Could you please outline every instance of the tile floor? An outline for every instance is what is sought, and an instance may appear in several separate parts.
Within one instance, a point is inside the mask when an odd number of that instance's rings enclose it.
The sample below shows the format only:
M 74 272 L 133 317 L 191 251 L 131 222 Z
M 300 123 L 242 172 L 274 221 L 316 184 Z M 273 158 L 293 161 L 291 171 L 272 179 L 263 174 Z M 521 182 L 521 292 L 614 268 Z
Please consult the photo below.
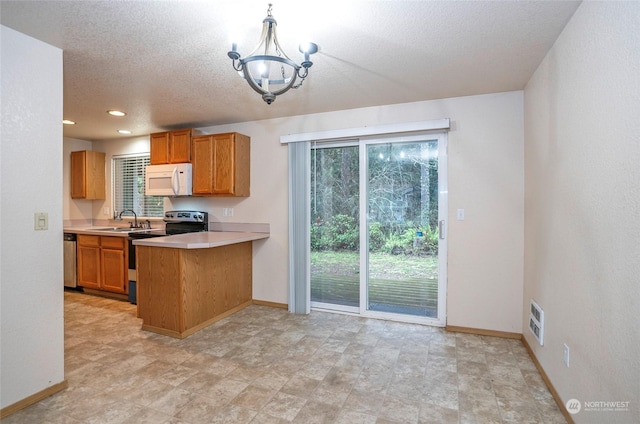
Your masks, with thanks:
M 565 423 L 564 418 L 521 343 L 514 340 L 447 332 L 437 328 L 317 312 L 304 316 L 292 315 L 285 310 L 259 306 L 251 306 L 183 340 L 179 340 L 142 331 L 132 304 L 73 292 L 65 292 L 65 370 L 69 388 L 2 420 L 2 424 L 25 423 L 151 423 L 155 424 L 242 423 L 493 423 Z

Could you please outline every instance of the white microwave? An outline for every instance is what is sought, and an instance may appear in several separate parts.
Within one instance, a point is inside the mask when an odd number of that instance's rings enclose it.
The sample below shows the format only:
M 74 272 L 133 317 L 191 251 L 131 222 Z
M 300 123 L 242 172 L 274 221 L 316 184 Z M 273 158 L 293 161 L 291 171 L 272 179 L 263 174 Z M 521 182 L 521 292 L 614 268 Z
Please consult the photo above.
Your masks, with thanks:
M 156 165 L 147 166 L 145 169 L 145 194 L 153 196 L 188 196 L 192 195 L 192 165 L 189 163 L 182 163 L 178 164 Z

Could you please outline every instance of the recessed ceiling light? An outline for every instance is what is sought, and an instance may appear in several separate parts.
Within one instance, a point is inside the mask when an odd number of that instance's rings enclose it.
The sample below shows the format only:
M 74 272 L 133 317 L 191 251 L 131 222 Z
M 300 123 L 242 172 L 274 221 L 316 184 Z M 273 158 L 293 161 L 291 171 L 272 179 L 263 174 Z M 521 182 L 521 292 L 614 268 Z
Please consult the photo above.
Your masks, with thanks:
M 122 130 L 118 130 L 118 133 L 123 134 L 129 134 L 133 133 L 129 130 L 125 130 L 121 129 Z
M 126 115 L 126 113 L 121 111 L 115 110 L 109 110 L 106 112 L 113 116 L 116 116 L 121 117 Z
M 74 125 L 77 123 L 74 121 L 65 119 L 61 122 L 63 122 L 63 124 L 68 125 Z

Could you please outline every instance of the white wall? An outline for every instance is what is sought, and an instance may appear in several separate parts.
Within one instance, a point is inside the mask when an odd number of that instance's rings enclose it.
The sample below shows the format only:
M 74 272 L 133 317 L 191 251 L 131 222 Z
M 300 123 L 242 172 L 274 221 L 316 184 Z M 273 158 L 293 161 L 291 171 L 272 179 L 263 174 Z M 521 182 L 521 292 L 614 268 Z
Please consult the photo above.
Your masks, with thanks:
M 199 199 L 173 199 L 172 208 L 192 208 L 208 210 L 218 221 L 247 222 L 266 222 L 271 224 L 271 237 L 267 240 L 254 243 L 254 298 L 279 303 L 288 303 L 288 222 L 287 147 L 279 143 L 280 135 L 407 122 L 452 118 L 453 127 L 449 134 L 449 237 L 448 324 L 452 325 L 519 333 L 522 329 L 523 207 L 523 131 L 522 91 L 368 108 L 203 128 L 205 134 L 235 131 L 251 136 L 251 197 L 244 199 L 215 198 Z M 454 221 L 456 208 L 466 208 L 466 221 Z M 223 207 L 234 207 L 234 217 L 222 217 Z
M 3 26 L 1 30 L 1 56 L 2 68 L 1 83 L 2 111 L 0 220 L 1 232 L 0 292 L 1 296 L 0 407 L 5 407 L 63 381 L 64 375 L 62 232 L 63 211 L 62 202 L 62 124 L 63 84 L 62 51 Z M 48 212 L 48 231 L 34 231 L 34 212 Z
M 526 328 L 528 302 L 533 297 L 545 310 L 545 338 L 543 348 L 538 345 L 525 327 L 524 335 L 563 400 L 630 402 L 628 412 L 588 412 L 584 410 L 573 416 L 577 423 L 623 423 L 640 422 L 640 327 L 637 322 L 640 304 L 640 74 L 640 2 L 585 2 L 580 7 L 527 85 L 525 92 L 525 277 L 523 317 Z M 570 368 L 562 362 L 564 342 L 570 347 Z

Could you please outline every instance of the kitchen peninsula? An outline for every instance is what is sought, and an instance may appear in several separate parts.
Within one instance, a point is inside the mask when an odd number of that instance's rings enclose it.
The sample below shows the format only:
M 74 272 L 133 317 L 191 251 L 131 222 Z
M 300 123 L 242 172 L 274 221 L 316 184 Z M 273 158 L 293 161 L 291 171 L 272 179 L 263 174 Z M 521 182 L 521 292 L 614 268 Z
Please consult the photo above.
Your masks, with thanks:
M 137 250 L 137 300 L 139 317 L 143 320 L 142 329 L 177 338 L 184 338 L 221 319 L 252 304 L 252 241 L 269 238 L 268 224 L 227 224 L 238 227 L 231 231 L 212 231 L 136 240 L 133 242 Z M 242 225 L 254 227 L 245 232 L 240 229 Z

